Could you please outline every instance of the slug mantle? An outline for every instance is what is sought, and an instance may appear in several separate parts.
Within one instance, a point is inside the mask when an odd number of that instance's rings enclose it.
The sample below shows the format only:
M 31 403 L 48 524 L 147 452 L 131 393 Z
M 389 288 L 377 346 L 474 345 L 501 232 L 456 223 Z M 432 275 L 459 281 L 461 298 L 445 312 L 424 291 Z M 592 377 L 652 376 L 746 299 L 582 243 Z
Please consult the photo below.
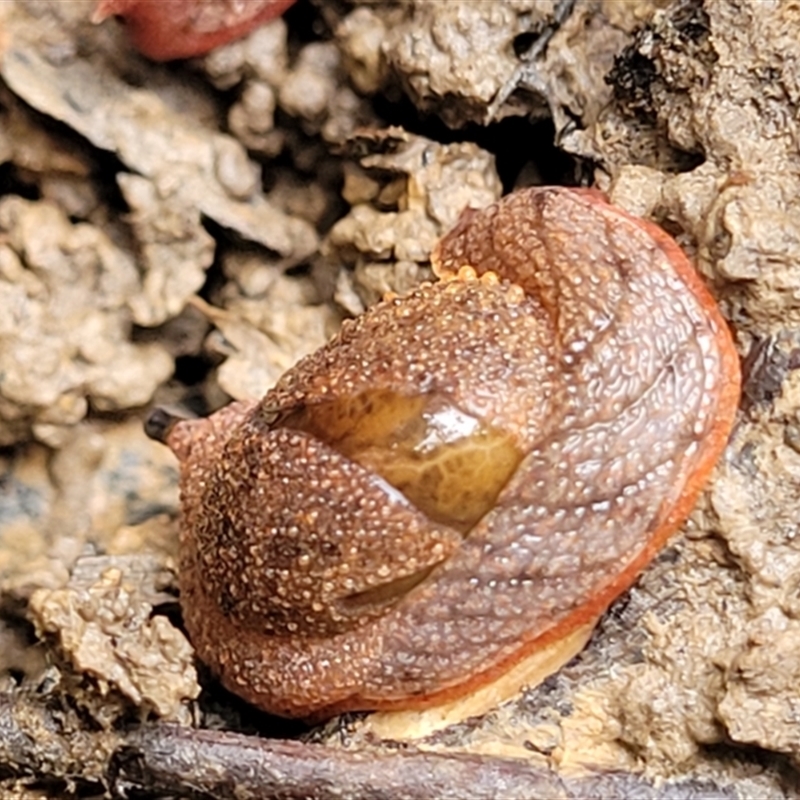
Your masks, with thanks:
M 611 206 L 594 190 L 539 187 L 519 191 L 480 211 L 468 210 L 431 256 L 439 282 L 382 303 L 350 323 L 323 349 L 297 363 L 260 402 L 233 403 L 205 420 L 180 421 L 154 416 L 150 432 L 166 440 L 182 463 L 181 601 L 186 626 L 199 655 L 234 693 L 277 715 L 321 718 L 344 710 L 418 708 L 442 703 L 489 685 L 544 649 L 576 639 L 635 578 L 687 516 L 729 436 L 739 396 L 739 363 L 730 335 L 715 303 L 679 247 L 659 228 Z

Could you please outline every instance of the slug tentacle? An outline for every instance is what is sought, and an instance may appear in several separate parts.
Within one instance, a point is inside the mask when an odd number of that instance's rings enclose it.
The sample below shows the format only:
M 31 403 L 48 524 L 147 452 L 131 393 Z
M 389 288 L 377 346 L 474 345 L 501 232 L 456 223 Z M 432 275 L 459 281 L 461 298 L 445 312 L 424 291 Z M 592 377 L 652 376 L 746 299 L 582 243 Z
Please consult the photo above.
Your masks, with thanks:
M 441 281 L 379 305 L 345 327 L 327 346 L 297 364 L 260 403 L 228 410 L 225 426 L 208 421 L 174 423 L 167 438 L 182 460 L 183 522 L 181 588 L 186 625 L 201 658 L 215 669 L 229 688 L 267 710 L 290 716 L 322 716 L 346 709 L 412 707 L 436 704 L 486 684 L 547 647 L 572 642 L 625 589 L 686 517 L 730 432 L 738 396 L 738 360 L 723 318 L 680 249 L 659 229 L 610 206 L 595 191 L 536 187 L 514 193 L 484 211 L 469 211 L 437 246 L 431 259 Z

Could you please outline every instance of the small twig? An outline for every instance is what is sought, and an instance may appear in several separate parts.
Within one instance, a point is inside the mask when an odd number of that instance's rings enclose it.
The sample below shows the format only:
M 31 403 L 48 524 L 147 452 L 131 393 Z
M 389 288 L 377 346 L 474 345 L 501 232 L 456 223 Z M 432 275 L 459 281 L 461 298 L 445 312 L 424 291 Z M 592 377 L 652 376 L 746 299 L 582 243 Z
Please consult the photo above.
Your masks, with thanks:
M 201 730 L 157 723 L 144 724 L 130 732 L 89 730 L 82 726 L 79 715 L 51 698 L 48 703 L 38 696 L 17 692 L 0 695 L 0 773 L 26 781 L 57 780 L 88 783 L 108 797 L 172 797 L 223 800 L 459 800 L 466 797 L 476 800 L 530 800 L 576 800 L 591 797 L 649 800 L 731 800 L 738 796 L 734 788 L 693 780 L 654 785 L 640 776 L 623 773 L 602 773 L 565 779 L 546 769 L 534 767 L 525 760 L 460 753 L 427 752 L 407 747 L 393 750 L 386 747 L 356 751 L 290 740 L 278 740 L 214 730 Z
M 272 797 L 287 800 L 462 800 L 468 796 L 472 800 L 531 800 L 575 800 L 592 797 L 621 798 L 635 797 L 645 800 L 728 800 L 738 797 L 734 789 L 693 780 L 655 785 L 638 776 L 620 773 L 605 773 L 581 778 L 563 779 L 551 771 L 534 767 L 520 759 L 508 759 L 460 753 L 448 754 L 406 749 L 395 751 L 351 751 L 294 741 L 269 740 L 218 731 L 184 729 L 173 726 L 157 725 L 146 728 L 117 756 L 116 788 L 123 791 L 126 784 L 156 792 L 185 792 L 191 786 L 201 797 L 210 796 L 218 800 L 265 800 Z
M 524 62 L 532 62 L 542 54 L 549 43 L 552 37 L 571 14 L 574 8 L 576 0 L 560 0 L 554 11 L 553 21 L 543 29 L 541 33 L 521 57 Z
M 540 33 L 525 52 L 520 55 L 520 63 L 509 78 L 499 90 L 494 99 L 487 110 L 486 123 L 492 122 L 499 110 L 509 97 L 523 82 L 544 95 L 546 88 L 543 80 L 535 72 L 533 62 L 542 55 L 553 36 L 570 15 L 577 0 L 560 0 L 555 9 L 553 19 Z
M 529 766 L 524 761 L 463 754 L 452 755 L 411 750 L 389 751 L 347 751 L 320 745 L 283 740 L 265 740 L 238 734 L 161 725 L 147 728 L 117 754 L 113 787 L 122 794 L 130 786 L 161 792 L 179 792 L 191 787 L 221 800 L 251 800 L 279 797 L 283 800 L 341 800 L 345 798 L 400 800 L 461 800 L 466 797 L 476 800 L 518 800 L 564 798 L 562 781 L 552 773 Z

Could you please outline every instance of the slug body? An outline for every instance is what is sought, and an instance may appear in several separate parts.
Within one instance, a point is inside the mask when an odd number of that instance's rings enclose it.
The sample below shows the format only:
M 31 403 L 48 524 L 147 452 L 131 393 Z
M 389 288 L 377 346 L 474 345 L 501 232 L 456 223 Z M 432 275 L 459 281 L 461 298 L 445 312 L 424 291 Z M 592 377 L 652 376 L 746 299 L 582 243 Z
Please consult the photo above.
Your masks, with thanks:
M 144 55 L 154 60 L 164 61 L 201 55 L 213 49 L 243 36 L 258 26 L 279 15 L 292 4 L 295 0 L 98 0 L 92 19 L 96 24 L 113 15 L 120 15 L 124 20 L 133 45 Z
M 280 715 L 319 718 L 344 710 L 422 707 L 450 700 L 495 680 L 540 648 L 552 645 L 597 617 L 634 579 L 686 517 L 730 433 L 739 394 L 739 360 L 716 304 L 677 245 L 655 225 L 632 218 L 589 189 L 531 188 L 514 193 L 483 211 L 468 211 L 436 247 L 432 263 L 442 281 L 380 304 L 346 325 L 328 345 L 295 365 L 259 403 L 234 403 L 207 419 L 173 424 L 165 437 L 182 462 L 181 600 L 185 623 L 200 658 L 215 670 L 229 689 L 266 710 Z

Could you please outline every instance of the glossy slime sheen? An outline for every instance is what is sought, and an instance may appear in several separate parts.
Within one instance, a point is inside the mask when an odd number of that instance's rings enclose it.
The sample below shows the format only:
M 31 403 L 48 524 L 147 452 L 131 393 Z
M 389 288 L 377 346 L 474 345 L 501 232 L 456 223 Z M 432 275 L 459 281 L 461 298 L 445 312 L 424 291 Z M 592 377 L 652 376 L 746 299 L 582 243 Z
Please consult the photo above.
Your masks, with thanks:
M 687 516 L 729 436 L 739 396 L 739 362 L 729 333 L 714 301 L 677 244 L 659 228 L 609 205 L 597 191 L 539 187 L 518 191 L 482 211 L 468 211 L 435 248 L 432 259 L 439 282 L 377 305 L 288 372 L 260 402 L 234 403 L 205 420 L 171 422 L 163 433 L 182 466 L 181 602 L 186 626 L 198 654 L 233 692 L 279 715 L 320 718 L 343 710 L 413 708 L 442 703 L 488 685 L 544 647 L 552 646 L 593 621 L 635 578 Z

